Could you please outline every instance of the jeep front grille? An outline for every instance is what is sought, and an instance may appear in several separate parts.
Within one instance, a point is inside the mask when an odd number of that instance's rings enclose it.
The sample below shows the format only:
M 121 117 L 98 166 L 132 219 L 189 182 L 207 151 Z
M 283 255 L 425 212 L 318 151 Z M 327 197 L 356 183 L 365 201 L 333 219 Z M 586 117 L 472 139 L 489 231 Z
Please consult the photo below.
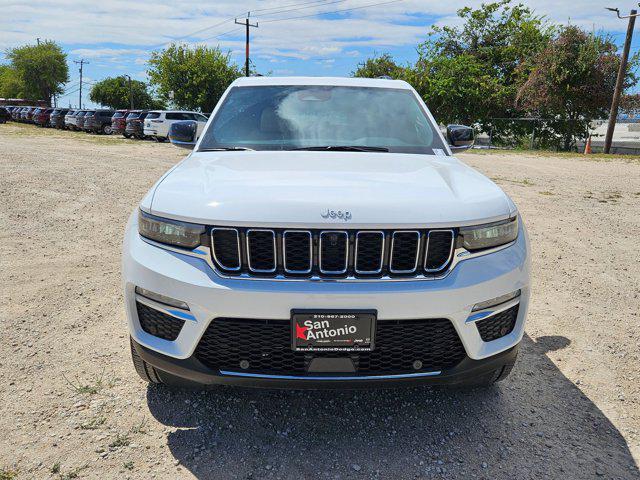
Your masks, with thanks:
M 213 262 L 221 272 L 233 276 L 308 278 L 312 277 L 329 278 L 369 278 L 435 276 L 445 271 L 451 264 L 456 236 L 453 229 L 412 230 L 312 230 L 212 227 L 211 232 L 211 243 Z

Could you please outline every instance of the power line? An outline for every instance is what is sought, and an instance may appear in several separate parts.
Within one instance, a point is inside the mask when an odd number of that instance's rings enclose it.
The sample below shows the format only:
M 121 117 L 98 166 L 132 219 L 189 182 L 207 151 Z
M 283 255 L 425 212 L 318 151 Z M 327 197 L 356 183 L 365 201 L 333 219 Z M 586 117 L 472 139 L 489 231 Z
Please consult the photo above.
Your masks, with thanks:
M 292 4 L 285 6 L 271 7 L 253 10 L 255 12 L 261 12 L 274 10 L 278 11 L 253 16 L 267 16 L 310 8 L 322 7 L 333 4 L 345 2 L 347 0 L 313 0 L 315 1 Z M 152 45 L 149 48 L 161 47 L 168 44 L 188 38 L 199 33 L 219 27 L 233 20 L 243 13 L 239 13 L 239 14 L 212 25 L 189 33 L 182 36 L 173 38 L 163 43 Z M 197 41 L 204 41 L 231 33 L 237 29 L 235 29 L 203 39 Z M 301 8 L 287 8 L 290 7 L 299 7 L 304 6 Z M 394 0 L 398 2 L 402 0 Z
M 298 16 L 283 18 L 279 19 L 263 20 L 262 23 L 270 23 L 296 19 L 314 17 L 328 14 L 339 13 L 361 9 L 378 6 L 401 2 L 402 0 L 391 0 L 389 1 L 381 2 L 343 9 L 325 12 L 321 12 L 313 14 Z
M 60 95 L 60 98 L 66 97 L 71 95 L 79 91 L 80 89 L 81 88 L 77 88 L 77 89 L 70 92 L 66 92 Z
M 321 3 L 326 1 L 328 0 L 313 0 L 315 1 L 300 3 L 287 5 L 285 6 L 270 7 L 266 8 L 257 9 L 251 10 L 255 13 L 256 12 L 267 11 L 271 10 L 282 9 L 290 7 L 294 7 L 302 5 L 316 4 Z
M 255 17 L 259 17 L 279 14 L 284 13 L 291 11 L 296 11 L 305 9 L 322 7 L 339 3 L 343 3 L 347 0 L 335 0 L 329 1 L 325 0 L 325 3 L 318 4 L 317 1 L 314 5 L 297 8 L 284 9 L 274 12 L 265 13 L 257 15 L 252 15 Z
M 241 27 L 236 27 L 232 29 L 223 33 L 209 37 L 202 39 L 198 40 L 197 42 L 202 42 L 207 41 L 213 39 L 218 39 L 221 37 L 240 30 L 243 28 Z M 195 43 L 197 43 L 196 42 L 192 42 Z

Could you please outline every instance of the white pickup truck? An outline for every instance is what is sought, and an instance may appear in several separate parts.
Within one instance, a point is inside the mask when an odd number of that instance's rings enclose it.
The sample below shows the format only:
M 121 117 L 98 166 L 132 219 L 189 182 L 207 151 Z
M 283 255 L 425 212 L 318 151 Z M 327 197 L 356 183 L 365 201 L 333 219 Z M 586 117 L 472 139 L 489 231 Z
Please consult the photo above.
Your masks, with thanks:
M 145 381 L 174 385 L 184 383 L 303 388 L 437 384 L 490 385 L 506 377 L 514 364 L 523 334 L 530 293 L 530 253 L 525 227 L 512 200 L 493 182 L 456 158 L 455 153 L 472 146 L 473 130 L 455 124 L 443 135 L 424 102 L 408 83 L 393 80 L 341 78 L 260 78 L 237 79 L 226 91 L 198 139 L 196 122 L 176 122 L 168 134 L 172 142 L 194 150 L 156 183 L 133 211 L 126 231 L 123 252 L 123 279 L 134 366 Z

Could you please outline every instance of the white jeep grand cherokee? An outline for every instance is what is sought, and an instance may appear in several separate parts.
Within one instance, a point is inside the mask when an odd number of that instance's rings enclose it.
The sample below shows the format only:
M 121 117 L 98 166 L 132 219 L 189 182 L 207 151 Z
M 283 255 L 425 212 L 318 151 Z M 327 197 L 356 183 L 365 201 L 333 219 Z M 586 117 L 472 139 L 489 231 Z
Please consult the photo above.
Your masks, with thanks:
M 446 141 L 423 101 L 407 82 L 378 79 L 308 78 L 263 78 L 239 78 L 227 89 L 195 145 L 195 121 L 175 123 L 169 134 L 173 143 L 194 148 L 193 152 L 160 179 L 131 215 L 124 242 L 123 276 L 134 366 L 146 381 L 160 383 L 231 384 L 288 388 L 412 384 L 490 384 L 506 377 L 513 366 L 523 333 L 530 293 L 528 237 L 513 201 L 492 181 L 459 161 L 453 153 L 472 144 L 473 134 L 468 127 L 448 126 Z

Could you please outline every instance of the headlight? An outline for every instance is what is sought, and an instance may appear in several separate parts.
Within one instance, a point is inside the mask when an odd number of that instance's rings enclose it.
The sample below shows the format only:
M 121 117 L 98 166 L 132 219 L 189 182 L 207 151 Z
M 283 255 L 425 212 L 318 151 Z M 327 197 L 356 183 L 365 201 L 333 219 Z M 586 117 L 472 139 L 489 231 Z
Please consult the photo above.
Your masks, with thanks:
M 203 225 L 194 224 L 168 219 L 158 217 L 139 211 L 138 224 L 139 235 L 158 242 L 185 248 L 194 248 L 200 245 L 200 235 L 206 231 Z
M 515 240 L 518 235 L 518 218 L 514 217 L 506 221 L 499 222 L 471 227 L 464 227 L 460 229 L 460 233 L 463 247 L 470 251 L 480 250 L 495 247 L 509 243 Z

